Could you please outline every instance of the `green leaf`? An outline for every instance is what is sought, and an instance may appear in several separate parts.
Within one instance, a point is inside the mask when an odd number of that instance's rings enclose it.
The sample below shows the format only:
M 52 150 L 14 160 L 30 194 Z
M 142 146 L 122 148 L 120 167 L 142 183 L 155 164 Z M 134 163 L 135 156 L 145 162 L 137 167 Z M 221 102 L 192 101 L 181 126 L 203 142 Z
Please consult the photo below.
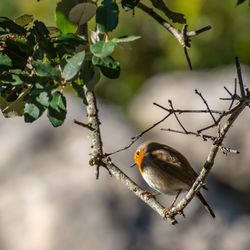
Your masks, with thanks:
M 1 53 L 0 56 L 0 71 L 3 70 L 8 69 L 12 67 L 12 60 L 7 56 L 3 56 Z
M 57 91 L 52 94 L 52 98 L 49 105 L 47 115 L 50 121 L 54 127 L 57 127 L 63 124 L 64 120 L 65 120 L 67 111 L 66 110 L 66 98 L 58 91 Z
M 44 56 L 44 53 L 39 47 L 37 43 L 34 47 L 34 52 L 33 56 L 34 60 L 42 60 Z
M 68 45 L 77 46 L 81 44 L 84 45 L 88 42 L 84 40 L 78 36 L 72 33 L 65 33 L 67 34 L 62 34 L 57 37 L 57 40 L 54 41 L 54 43 L 62 43 Z
M 80 70 L 85 57 L 85 51 L 83 51 L 76 54 L 68 60 L 66 65 L 64 66 L 63 71 L 63 78 L 67 81 L 69 81 L 73 79 L 78 74 Z
M 56 86 L 49 86 L 45 87 L 38 82 L 36 83 L 35 83 L 27 96 L 26 98 L 25 96 L 26 103 L 24 112 L 24 116 L 25 122 L 32 122 L 38 119 L 49 106 L 51 97 L 52 96 L 51 91 Z
M 51 38 L 52 37 L 56 37 L 60 35 L 61 33 L 61 32 L 57 27 L 53 26 L 48 26 L 47 28 L 49 32 Z
M 0 17 L 0 27 L 1 27 L 5 30 L 10 31 L 8 32 L 20 35 L 26 35 L 26 33 L 27 31 L 22 27 L 17 24 L 8 18 L 6 17 Z
M 23 91 L 19 96 L 14 102 L 7 102 L 7 100 L 1 96 L 0 97 L 0 107 L 5 118 L 10 118 L 18 116 L 23 116 L 24 112 L 25 102 L 24 103 L 24 98 L 29 91 L 29 89 L 23 89 Z
M 18 38 L 14 40 L 16 45 L 22 53 L 23 53 L 27 56 L 29 57 L 30 56 L 33 54 L 33 46 L 27 41 L 28 40 L 24 38 L 22 39 L 18 39 Z
M 8 102 L 12 102 L 16 101 L 25 90 L 25 88 L 21 85 L 20 85 L 2 84 L 0 87 L 1 96 Z
M 69 21 L 65 15 L 65 14 L 60 11 L 56 11 L 56 24 L 59 29 L 62 33 L 72 33 L 76 32 L 77 28 L 77 25 L 74 24 Z
M 91 45 L 90 49 L 93 54 L 98 57 L 106 57 L 113 53 L 115 47 L 115 43 L 113 41 L 103 42 L 105 41 L 101 41 L 96 43 L 92 45 Z
M 23 82 L 21 78 L 20 77 L 21 74 L 17 73 L 17 74 L 13 71 L 11 71 L 5 74 L 0 75 L 0 81 L 5 84 L 9 84 L 13 86 L 23 84 Z
M 49 105 L 50 97 L 48 92 L 44 91 L 45 92 L 41 92 L 36 98 L 36 101 L 44 107 L 48 107 Z
M 88 104 L 86 98 L 83 88 L 83 85 L 80 85 L 74 82 L 72 82 L 72 86 L 75 91 L 77 96 L 81 99 L 82 99 L 84 104 L 86 105 Z
M 113 37 L 112 42 L 117 43 L 125 42 L 129 42 L 142 38 L 139 36 L 129 35 L 131 36 L 124 36 L 116 38 L 114 38 Z
M 32 122 L 36 120 L 41 116 L 44 111 L 44 109 L 42 109 L 37 105 L 35 103 L 31 103 L 27 102 L 25 105 L 24 114 L 24 118 L 25 122 L 31 123 Z
M 58 87 L 58 85 L 52 85 L 46 86 L 41 84 L 45 84 L 44 83 L 36 81 L 33 85 L 33 86 L 29 94 L 31 96 L 36 96 L 36 97 L 40 95 L 41 93 L 46 92 L 50 94 L 52 90 Z
M 18 43 L 14 40 L 8 38 L 5 42 L 4 54 L 5 54 L 10 58 L 11 58 L 13 64 L 13 68 L 25 69 L 27 62 L 28 57 L 25 53 L 20 50 Z
M 139 2 L 141 0 L 123 0 L 121 1 L 122 7 L 122 9 L 123 7 L 125 11 L 129 11 L 134 9 Z
M 86 23 L 95 15 L 96 11 L 96 5 L 93 3 L 80 3 L 76 5 L 70 10 L 70 11 L 68 16 L 70 21 L 73 23 L 78 25 L 78 26 L 82 25 Z
M 75 1 L 69 0 L 61 0 L 61 1 L 57 3 L 56 12 L 56 24 L 62 33 L 75 33 L 77 29 L 77 25 L 73 24 L 68 18 L 69 13 L 72 8 L 76 5 Z
M 14 22 L 19 25 L 23 27 L 27 26 L 27 25 L 33 21 L 33 16 L 31 15 L 26 14 L 24 15 L 23 15 L 14 19 Z
M 97 27 L 100 32 L 106 33 L 111 31 L 116 28 L 116 27 L 118 23 L 119 12 L 118 5 L 114 2 L 111 0 L 104 0 L 101 5 L 101 6 L 98 7 L 96 14 L 96 19 Z
M 66 100 L 62 93 L 61 93 L 58 91 L 52 93 L 52 98 L 49 105 L 50 108 L 56 110 L 54 111 L 60 112 L 61 110 L 66 111 Z
M 39 45 L 39 47 L 42 51 L 46 53 L 49 58 L 54 58 L 57 56 L 56 51 L 56 50 L 53 45 L 53 44 L 50 39 L 49 34 L 49 32 L 47 28 L 44 24 L 44 23 L 37 21 L 36 22 L 35 20 L 34 25 L 30 30 L 30 40 L 36 40 L 36 41 Z
M 113 58 L 109 56 L 109 57 L 102 58 L 94 56 L 93 55 L 92 62 L 93 64 L 99 66 L 103 75 L 104 75 L 109 78 L 112 79 L 118 78 L 120 74 L 120 64 L 119 62 L 114 60 Z
M 34 67 L 36 72 L 38 76 L 46 77 L 50 78 L 54 80 L 60 80 L 61 76 L 61 73 L 59 69 L 53 66 L 49 63 L 47 62 L 43 63 L 41 62 L 35 61 L 31 63 L 33 67 Z
M 38 37 L 43 36 L 49 37 L 49 32 L 46 26 L 43 22 L 36 20 L 34 23 L 34 25 L 32 29 L 32 30 Z

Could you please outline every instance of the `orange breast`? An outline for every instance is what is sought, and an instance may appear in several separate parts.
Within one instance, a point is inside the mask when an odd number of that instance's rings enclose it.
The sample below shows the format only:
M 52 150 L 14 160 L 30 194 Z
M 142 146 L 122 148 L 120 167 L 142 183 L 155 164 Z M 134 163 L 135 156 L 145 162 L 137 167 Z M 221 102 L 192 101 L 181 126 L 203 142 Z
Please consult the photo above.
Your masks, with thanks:
M 143 160 L 146 153 L 146 150 L 139 150 L 141 151 L 136 151 L 134 155 L 135 162 L 138 166 L 140 172 L 143 176 L 143 169 L 144 167 Z

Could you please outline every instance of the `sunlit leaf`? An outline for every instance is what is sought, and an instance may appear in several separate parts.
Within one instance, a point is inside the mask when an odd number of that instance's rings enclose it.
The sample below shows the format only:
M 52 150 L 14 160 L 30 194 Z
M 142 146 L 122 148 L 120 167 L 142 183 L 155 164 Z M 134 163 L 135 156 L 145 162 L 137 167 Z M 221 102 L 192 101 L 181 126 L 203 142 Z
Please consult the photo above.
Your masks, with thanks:
M 127 42 L 131 42 L 135 40 L 142 38 L 139 36 L 129 35 L 131 36 L 125 36 L 114 38 L 113 37 L 112 42 L 116 43 Z
M 52 66 L 50 63 L 46 62 L 44 63 L 35 61 L 31 63 L 35 70 L 38 76 L 46 77 L 50 78 L 54 80 L 59 80 L 61 76 L 61 74 L 60 70 L 56 67 Z
M 85 57 L 85 51 L 83 51 L 76 54 L 68 60 L 67 59 L 67 64 L 64 66 L 63 71 L 63 78 L 68 81 L 72 80 L 79 72 L 80 70 Z
M 14 19 L 14 22 L 19 25 L 23 27 L 27 26 L 27 25 L 33 21 L 33 16 L 31 15 L 25 14 L 21 16 Z
M 113 53 L 115 47 L 115 43 L 113 41 L 103 42 L 105 41 L 101 41 L 96 43 L 92 45 L 91 45 L 90 49 L 93 54 L 98 57 L 106 57 Z
M 0 56 L 0 71 L 3 70 L 7 69 L 12 67 L 12 60 L 7 56 L 3 56 L 1 53 Z
M 75 1 L 69 0 L 63 0 L 59 2 L 58 3 L 56 9 L 56 24 L 62 33 L 75 33 L 75 32 L 77 29 L 77 25 L 73 24 L 68 18 L 69 13 L 72 8 L 76 5 Z

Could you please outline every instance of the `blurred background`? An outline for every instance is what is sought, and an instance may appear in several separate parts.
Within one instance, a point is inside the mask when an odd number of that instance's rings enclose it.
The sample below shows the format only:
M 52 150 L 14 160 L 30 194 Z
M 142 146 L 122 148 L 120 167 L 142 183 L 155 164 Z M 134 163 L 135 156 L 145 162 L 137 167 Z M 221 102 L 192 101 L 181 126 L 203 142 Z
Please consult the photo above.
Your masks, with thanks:
M 243 112 L 225 140 L 225 145 L 240 151 L 240 155 L 230 154 L 226 156 L 219 152 L 213 169 L 206 182 L 209 192 L 202 192 L 217 216 L 213 221 L 196 198 L 185 210 L 186 219 L 179 217 L 179 224 L 173 227 L 168 224 L 118 182 L 102 168 L 100 180 L 95 180 L 94 170 L 88 165 L 90 146 L 86 130 L 74 124 L 73 119 L 86 122 L 85 108 L 81 102 L 68 92 L 68 115 L 64 125 L 56 129 L 52 128 L 45 115 L 34 124 L 24 124 L 22 118 L 5 119 L 0 117 L 1 156 L 0 161 L 0 250 L 67 250 L 102 249 L 106 250 L 149 249 L 161 250 L 166 249 L 250 249 L 250 162 L 249 155 L 250 135 L 249 126 L 250 122 L 249 109 Z M 121 9 L 120 22 L 117 30 L 110 36 L 118 36 L 130 34 L 141 35 L 141 39 L 128 45 L 116 48 L 114 57 L 121 62 L 121 77 L 116 80 L 103 79 L 97 86 L 102 132 L 105 152 L 111 152 L 128 144 L 131 137 L 164 117 L 166 113 L 152 104 L 154 101 L 166 107 L 170 98 L 176 108 L 195 109 L 205 108 L 200 98 L 194 92 L 195 88 L 201 91 L 212 109 L 227 109 L 230 103 L 218 99 L 227 96 L 224 86 L 233 91 L 235 74 L 234 57 L 238 55 L 242 64 L 244 84 L 250 88 L 250 28 L 249 8 L 246 2 L 236 8 L 236 1 L 175 0 L 166 2 L 172 10 L 185 14 L 190 30 L 195 30 L 210 24 L 213 29 L 194 38 L 189 52 L 194 70 L 190 72 L 182 49 L 173 37 L 152 19 L 136 8 L 134 16 L 131 12 L 126 13 Z M 139 175 L 137 168 L 128 168 L 133 162 L 133 153 L 140 142 L 151 139 L 173 146 L 187 157 L 196 171 L 200 170 L 206 158 L 211 143 L 194 137 L 160 131 L 160 128 L 180 129 L 175 120 L 171 118 L 147 134 L 128 150 L 113 157 L 114 162 L 128 175 L 145 189 L 150 190 Z M 57 1 L 42 0 L 38 3 L 34 0 L 0 0 L 0 16 L 16 17 L 25 14 L 31 14 L 48 25 L 55 25 L 54 14 Z M 204 127 L 213 121 L 208 115 L 182 115 L 181 119 L 187 130 L 194 130 Z M 162 195 L 159 199 L 166 207 L 170 204 L 174 197 Z

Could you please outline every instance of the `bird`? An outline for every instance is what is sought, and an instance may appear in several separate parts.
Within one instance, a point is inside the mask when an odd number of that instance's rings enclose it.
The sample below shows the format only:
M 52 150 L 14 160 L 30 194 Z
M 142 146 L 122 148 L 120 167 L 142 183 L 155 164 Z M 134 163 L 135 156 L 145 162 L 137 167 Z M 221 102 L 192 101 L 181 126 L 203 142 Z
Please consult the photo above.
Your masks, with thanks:
M 157 191 L 157 193 L 151 193 L 145 190 L 142 194 L 147 194 L 148 197 L 154 197 L 162 193 L 170 195 L 177 195 L 169 208 L 164 209 L 164 218 L 174 205 L 180 193 L 189 190 L 196 179 L 198 175 L 193 169 L 187 159 L 179 152 L 175 149 L 167 145 L 166 145 L 151 141 L 146 141 L 140 145 L 137 149 L 134 154 L 134 158 L 135 164 L 137 164 L 140 172 L 143 178 L 150 187 Z M 199 190 L 196 194 L 197 198 L 201 201 L 208 213 L 215 219 L 215 214 L 206 201 Z M 207 190 L 206 186 L 204 184 L 203 188 Z

